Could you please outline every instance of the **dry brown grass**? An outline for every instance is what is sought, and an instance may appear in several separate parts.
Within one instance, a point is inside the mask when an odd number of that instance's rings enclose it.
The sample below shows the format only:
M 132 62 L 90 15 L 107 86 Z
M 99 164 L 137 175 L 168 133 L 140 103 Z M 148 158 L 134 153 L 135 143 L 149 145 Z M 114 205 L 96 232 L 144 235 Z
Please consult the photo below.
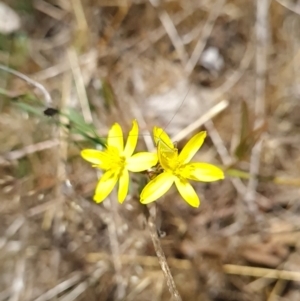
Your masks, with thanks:
M 180 148 L 196 130 L 207 129 L 209 138 L 195 159 L 222 165 L 227 168 L 245 171 L 245 178 L 227 176 L 223 182 L 195 185 L 202 202 L 199 209 L 190 208 L 174 189 L 157 202 L 156 224 L 165 234 L 160 241 L 182 300 L 217 301 L 237 300 L 300 301 L 299 198 L 300 170 L 299 34 L 300 14 L 298 1 L 238 0 L 175 1 L 118 0 L 27 1 L 10 0 L 9 4 L 22 16 L 22 30 L 10 36 L 0 36 L 0 63 L 15 69 L 42 84 L 52 96 L 54 106 L 66 112 L 70 107 L 79 111 L 87 122 L 93 122 L 100 136 L 105 136 L 112 123 L 117 121 L 128 131 L 133 118 L 137 119 L 143 133 L 140 140 L 140 149 L 153 146 L 149 134 L 154 124 L 161 127 L 175 137 Z M 80 149 L 89 145 L 53 123 L 51 118 L 28 113 L 17 106 L 17 102 L 24 102 L 43 112 L 43 93 L 16 76 L 0 71 L 1 98 L 0 115 L 0 301 L 144 300 L 165 301 L 171 298 L 139 205 L 134 182 L 131 194 L 122 206 L 118 204 L 114 195 L 100 205 L 93 203 L 92 198 L 97 178 L 94 170 L 79 157 Z M 234 153 L 240 142 L 241 127 L 246 125 L 246 106 L 248 110 L 249 124 L 242 147 L 243 156 L 237 158 Z M 211 51 L 219 50 L 211 65 L 200 63 L 204 52 Z M 224 66 L 218 70 L 217 59 Z M 220 103 L 225 105 L 218 111 Z

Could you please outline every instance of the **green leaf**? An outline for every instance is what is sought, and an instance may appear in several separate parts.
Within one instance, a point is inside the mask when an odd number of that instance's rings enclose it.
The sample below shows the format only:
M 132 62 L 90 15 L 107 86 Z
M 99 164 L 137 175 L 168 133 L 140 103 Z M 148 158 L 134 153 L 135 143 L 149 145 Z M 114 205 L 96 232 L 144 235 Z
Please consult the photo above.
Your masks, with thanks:
M 65 124 L 58 121 L 57 119 L 47 117 L 52 121 L 56 121 L 57 125 L 66 127 L 73 133 L 79 134 L 87 140 L 92 142 L 96 144 L 102 145 L 104 148 L 106 145 L 106 140 L 98 136 L 94 125 L 86 123 L 81 115 L 75 109 L 70 109 L 68 113 L 57 113 L 65 117 L 70 121 Z M 44 113 L 43 115 L 44 108 L 37 108 L 29 104 L 22 102 L 14 102 L 15 106 L 24 111 L 30 113 L 39 117 L 45 118 Z
M 242 159 L 244 157 L 248 150 L 251 142 L 248 139 L 250 129 L 249 112 L 247 103 L 244 101 L 242 101 L 241 106 L 241 125 L 240 138 L 238 146 L 236 147 L 235 154 L 238 159 Z
M 240 140 L 238 146 L 236 147 L 235 154 L 238 159 L 243 159 L 250 154 L 250 152 L 253 147 L 259 139 L 262 133 L 266 131 L 267 129 L 267 123 L 265 122 L 259 127 L 255 129 L 253 129 L 253 124 L 250 120 L 248 107 L 245 101 L 243 101 L 241 105 L 242 105 L 241 120 L 241 125 Z
M 14 105 L 24 111 L 35 115 L 38 116 L 42 117 L 43 115 L 43 110 L 40 108 L 33 107 L 33 106 L 23 102 L 15 102 Z
M 77 133 L 81 135 L 87 139 L 93 141 L 94 143 L 102 145 L 104 148 L 106 145 L 106 140 L 98 136 L 95 128 L 93 124 L 87 124 L 83 118 L 81 114 L 79 114 L 76 110 L 72 109 L 71 108 L 67 114 L 60 113 L 62 115 L 68 118 L 70 122 L 69 128 L 73 133 Z

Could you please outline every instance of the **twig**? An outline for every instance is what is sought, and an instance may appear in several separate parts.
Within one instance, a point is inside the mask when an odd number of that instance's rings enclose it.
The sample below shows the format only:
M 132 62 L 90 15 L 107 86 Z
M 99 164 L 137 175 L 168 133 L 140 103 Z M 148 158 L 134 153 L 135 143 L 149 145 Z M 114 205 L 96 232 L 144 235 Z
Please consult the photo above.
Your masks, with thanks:
M 25 221 L 26 221 L 24 217 L 17 217 L 12 224 L 6 229 L 5 234 L 4 236 L 0 238 L 0 249 L 2 249 L 5 245 L 9 239 L 11 237 L 24 225 Z
M 119 67 L 118 73 L 123 72 L 127 67 L 135 61 L 136 61 L 138 57 L 148 50 L 152 45 L 156 43 L 166 35 L 166 30 L 162 27 L 160 25 L 160 27 L 152 31 L 148 36 L 137 43 L 133 45 L 136 49 L 136 51 L 132 50 L 128 56 L 129 57 L 126 57 L 125 63 L 120 69 Z M 174 14 L 173 16 L 173 20 L 174 26 L 178 25 L 194 13 L 194 9 L 189 9 L 189 10 Z M 123 48 L 118 52 L 123 53 L 125 53 L 125 49 L 126 50 L 133 47 L 131 46 Z
M 78 57 L 74 48 L 70 48 L 67 53 L 74 78 L 78 96 L 78 98 L 80 102 L 83 116 L 86 123 L 92 123 L 92 117 L 90 109 L 87 95 L 83 78 L 79 62 Z
M 67 11 L 62 10 L 47 2 L 43 0 L 33 1 L 34 8 L 46 14 L 52 18 L 60 21 L 61 20 L 66 16 L 67 12 Z
M 43 94 L 44 95 L 45 105 L 48 106 L 48 107 L 53 105 L 52 99 L 49 93 L 43 85 L 36 81 L 30 78 L 24 74 L 10 68 L 3 65 L 0 65 L 0 69 L 4 71 L 12 74 L 20 78 L 25 81 L 29 84 L 35 87 L 40 90 Z
M 214 125 L 212 121 L 208 120 L 205 124 L 205 126 L 208 131 L 210 137 L 221 159 L 223 164 L 228 166 L 232 164 L 233 161 L 226 147 Z M 246 188 L 245 186 L 239 178 L 231 178 L 231 181 L 235 188 L 241 196 L 245 193 Z
M 117 277 L 117 283 L 118 287 L 117 290 L 117 294 L 121 297 L 121 293 L 124 294 L 124 286 L 120 286 L 122 278 L 121 277 L 121 272 L 122 264 L 120 259 L 121 255 L 119 251 L 119 246 L 117 234 L 117 229 L 115 223 L 114 225 L 115 216 L 112 217 L 111 212 L 106 212 L 102 208 L 80 196 L 76 193 L 71 183 L 66 183 L 66 192 L 69 198 L 76 201 L 75 205 L 79 207 L 83 211 L 90 210 L 103 220 L 104 223 L 108 225 L 109 236 L 110 240 L 112 259 L 113 257 L 113 263 Z M 86 284 L 82 284 L 76 289 L 73 291 L 83 290 L 83 288 L 88 286 Z M 108 199 L 105 200 L 107 201 L 103 203 L 104 207 L 110 207 L 110 203 Z M 64 301 L 69 300 L 67 298 L 60 301 Z
M 78 30 L 82 30 L 83 32 L 87 32 L 88 28 L 88 26 L 84 11 L 82 2 L 80 1 L 82 0 L 72 0 L 72 5 L 75 16 L 77 22 L 77 26 Z
M 152 256 L 136 255 L 120 254 L 120 259 L 124 265 L 130 265 L 135 264 L 139 265 L 153 268 L 160 267 L 160 265 L 156 257 Z M 191 269 L 191 264 L 190 260 L 173 258 L 167 258 L 167 261 L 169 265 L 174 267 L 177 269 L 187 270 Z M 104 252 L 99 252 L 95 253 L 88 253 L 86 257 L 87 262 L 92 263 L 94 263 L 103 260 L 112 260 L 112 258 L 111 254 L 108 254 Z
M 221 97 L 238 82 L 248 67 L 250 63 L 253 56 L 253 49 L 251 43 L 248 43 L 247 49 L 238 69 L 234 71 L 232 75 L 219 87 L 214 91 L 213 99 L 210 99 L 210 102 Z M 214 125 L 211 117 L 205 122 L 205 126 L 208 131 L 214 145 L 224 165 L 231 165 L 233 162 L 232 158 Z M 240 195 L 245 195 L 246 188 L 241 179 L 235 178 L 231 178 L 232 183 Z M 234 232 L 236 232 L 239 227 L 234 226 Z
M 152 151 L 155 150 L 155 146 L 154 144 L 150 133 L 148 129 L 147 131 L 147 124 L 144 117 L 139 108 L 136 101 L 133 99 L 130 103 L 134 117 L 136 118 L 141 128 L 145 130 L 142 130 L 142 136 L 144 141 L 147 148 L 147 149 Z
M 8 301 L 16 301 L 20 300 L 21 295 L 24 288 L 25 264 L 25 260 L 24 256 L 22 256 L 17 260 L 15 270 L 15 275 L 14 280 L 12 284 L 12 288 L 10 299 L 9 297 Z
M 278 279 L 271 292 L 268 297 L 267 301 L 277 301 L 285 289 L 287 285 L 287 281 L 286 280 Z
M 210 99 L 210 103 L 215 101 L 220 98 L 237 83 L 242 76 L 249 65 L 253 55 L 253 50 L 251 44 L 252 43 L 248 43 L 247 49 L 238 69 L 234 71 L 222 85 L 214 90 L 214 94 Z M 206 121 L 210 120 L 215 116 L 225 109 L 228 105 L 228 100 L 223 100 L 218 103 L 208 111 L 196 121 L 188 126 L 187 128 L 183 129 L 180 133 L 173 137 L 172 136 L 173 141 L 178 141 L 184 138 L 199 127 L 203 125 Z M 226 164 L 225 162 L 230 161 L 223 157 L 224 160 L 223 163 Z M 229 153 L 227 152 L 228 156 L 230 157 Z
M 37 72 L 32 75 L 35 79 L 40 80 L 40 81 L 55 77 L 66 71 L 70 71 L 70 65 L 68 61 L 64 61 L 56 65 L 54 65 L 46 69 Z M 102 57 L 108 54 L 106 52 L 99 54 L 93 49 L 92 48 L 89 52 L 82 55 L 78 58 L 80 67 L 93 63 L 95 63 L 98 57 Z
M 176 28 L 169 14 L 164 10 L 159 9 L 157 4 L 158 0 L 149 0 L 153 7 L 158 8 L 158 16 L 167 33 L 179 56 L 183 65 L 186 65 L 188 60 L 188 56 L 181 38 L 178 33 Z
M 300 272 L 265 268 L 245 266 L 230 264 L 224 264 L 223 269 L 224 273 L 228 274 L 248 276 L 260 278 L 279 279 L 294 281 L 300 281 Z M 150 256 L 135 256 L 123 254 L 121 256 L 122 263 L 125 264 L 131 265 L 135 263 L 139 265 L 155 268 L 158 267 L 157 258 Z M 189 270 L 193 268 L 193 266 L 190 260 L 172 258 L 168 258 L 167 262 L 171 266 L 175 267 L 176 269 Z M 111 255 L 106 253 L 89 253 L 87 257 L 87 261 L 92 263 L 103 260 L 112 260 Z M 153 228 L 156 230 L 156 227 Z
M 68 145 L 67 138 L 70 131 L 65 127 L 59 127 L 55 133 L 58 144 L 58 148 L 54 150 L 56 162 L 56 176 L 55 197 L 56 207 L 52 208 L 50 207 L 48 211 L 46 211 L 44 220 L 43 224 L 43 228 L 47 230 L 51 227 L 54 218 L 54 225 L 53 229 L 55 238 L 61 236 L 61 227 L 60 227 L 63 210 L 60 210 L 62 204 L 64 199 L 64 195 L 62 192 L 62 185 L 67 179 L 66 167 L 67 157 L 67 153 Z M 66 72 L 63 77 L 62 88 L 62 100 L 60 106 L 61 112 L 66 112 L 70 100 L 71 80 L 71 76 L 70 72 Z M 60 115 L 60 122 L 63 124 L 68 124 L 68 119 L 64 115 Z
M 123 5 L 118 6 L 118 10 L 117 11 L 114 15 L 110 23 L 110 26 L 107 26 L 104 32 L 104 34 L 103 36 L 105 41 L 110 41 L 121 25 L 123 21 L 127 15 L 129 11 L 132 4 L 131 1 L 129 1 L 125 0 L 123 4 Z
M 294 5 L 289 4 L 291 3 L 290 1 L 276 0 L 278 3 L 287 9 L 295 13 L 300 15 L 300 9 L 299 5 L 294 4 Z
M 109 210 L 110 212 L 110 217 L 107 221 L 108 225 L 108 231 L 110 240 L 110 244 L 113 260 L 113 266 L 114 264 L 116 283 L 117 285 L 116 300 L 121 300 L 124 298 L 125 294 L 125 288 L 123 284 L 122 269 L 122 263 L 120 259 L 120 249 L 117 232 L 118 227 L 117 224 L 117 217 L 116 206 L 117 202 L 115 202 L 110 198 L 108 197 L 104 203 L 105 208 Z
M 155 221 L 155 214 L 151 214 L 147 206 L 146 208 L 146 213 L 145 215 L 148 228 L 155 250 L 157 256 L 163 273 L 166 279 L 167 283 L 167 285 L 172 296 L 174 301 L 182 301 L 181 297 L 177 289 L 172 275 L 169 267 L 163 250 L 157 233 L 157 229 Z
M 268 32 L 268 26 L 269 0 L 257 0 L 256 25 L 256 38 L 257 42 L 256 55 L 256 92 L 255 109 L 256 117 L 254 127 L 257 128 L 264 122 L 265 108 L 265 88 L 266 82 L 267 60 Z M 250 163 L 250 177 L 247 188 L 246 194 L 244 198 L 248 206 L 252 213 L 257 213 L 257 206 L 255 202 L 256 191 L 258 183 L 256 175 L 259 173 L 260 161 L 260 157 L 263 141 L 263 135 L 252 149 Z
M 59 140 L 59 146 L 57 158 L 57 178 L 59 184 L 57 188 L 57 197 L 61 197 L 61 190 L 60 186 L 67 178 L 66 165 L 68 154 L 68 144 L 69 130 L 67 126 L 63 127 L 59 127 L 58 135 L 57 139 Z M 72 84 L 71 76 L 70 72 L 66 72 L 63 77 L 62 88 L 62 93 L 60 109 L 62 113 L 59 117 L 60 119 L 60 123 L 63 124 L 68 125 L 69 121 L 67 117 L 64 114 L 67 114 L 68 109 L 70 105 L 71 95 L 71 88 Z
M 251 61 L 253 57 L 254 52 L 252 43 L 250 41 L 247 46 L 245 53 L 242 59 L 238 68 L 230 75 L 228 77 L 226 81 L 214 90 L 213 99 L 217 99 L 221 97 L 233 87 L 241 78 L 249 66 Z M 212 101 L 211 99 L 210 102 Z
M 190 75 L 194 69 L 197 64 L 206 45 L 208 39 L 213 29 L 216 20 L 220 14 L 222 8 L 226 1 L 227 0 L 217 0 L 211 10 L 207 20 L 203 28 L 202 35 L 202 36 L 197 43 L 191 56 L 185 67 L 185 72 L 186 70 L 187 75 Z
M 204 114 L 194 122 L 185 128 L 172 138 L 173 141 L 180 141 L 190 134 L 205 123 L 206 122 L 211 119 L 217 115 L 225 109 L 226 109 L 229 103 L 227 100 L 222 100 L 210 109 Z
M 63 183 L 68 180 L 67 175 L 66 164 L 68 156 L 68 141 L 69 131 L 68 127 L 59 127 L 57 131 L 56 130 L 57 139 L 59 139 L 59 144 L 58 149 L 54 151 L 56 158 L 56 185 L 54 190 L 55 196 L 55 202 L 56 204 L 54 213 L 54 217 L 53 234 L 56 239 L 60 240 L 63 233 L 62 221 L 64 213 L 63 207 L 62 206 L 66 198 L 63 192 Z M 62 88 L 62 94 L 61 98 L 60 109 L 62 113 L 66 113 L 70 105 L 71 97 L 72 77 L 70 72 L 63 73 Z M 53 277 L 58 278 L 59 274 L 59 268 L 61 260 L 61 253 L 56 250 L 54 257 L 53 263 L 55 263 L 55 269 L 53 269 Z M 68 118 L 63 115 L 58 116 L 61 124 L 68 124 Z
M 245 266 L 241 266 L 228 264 L 222 266 L 225 273 L 229 274 L 242 275 L 256 277 L 270 278 L 277 279 L 281 279 L 293 281 L 300 281 L 300 273 L 298 272 L 279 270 L 274 269 L 260 268 Z
M 79 273 L 77 273 L 68 279 L 61 282 L 57 285 L 44 293 L 37 298 L 32 301 L 46 301 L 50 300 L 54 298 L 61 293 L 67 290 L 73 286 L 80 281 L 83 275 Z
M 62 301 L 71 301 L 78 300 L 78 297 L 91 286 L 95 284 L 108 269 L 109 268 L 105 265 L 103 265 L 103 266 L 95 270 L 90 277 L 86 280 L 78 284 L 74 289 L 69 292 L 63 297 L 59 300 Z
M 21 229 L 20 231 L 22 248 L 22 254 L 19 254 L 18 258 L 15 265 L 15 275 L 11 288 L 11 293 L 10 297 L 7 301 L 15 301 L 22 300 L 22 293 L 24 289 L 25 284 L 25 280 L 26 274 L 25 275 L 26 265 L 26 257 L 24 252 L 25 244 L 28 234 L 28 228 L 26 224 L 26 222 Z
M 5 154 L 2 156 L 0 156 L 0 164 L 5 162 L 5 160 L 14 161 L 12 160 L 17 160 L 26 156 L 27 155 L 40 151 L 54 147 L 58 145 L 59 143 L 60 142 L 56 139 L 52 139 L 54 140 L 48 140 L 36 143 L 36 144 L 29 145 L 17 150 L 10 151 L 9 153 Z
M 148 277 L 144 279 L 136 286 L 136 287 L 132 289 L 128 295 L 126 297 L 126 301 L 134 301 L 138 299 L 138 295 L 148 287 L 152 284 L 151 279 L 152 278 Z M 162 281 L 163 284 L 163 281 L 156 280 L 158 281 L 155 283 L 161 284 Z

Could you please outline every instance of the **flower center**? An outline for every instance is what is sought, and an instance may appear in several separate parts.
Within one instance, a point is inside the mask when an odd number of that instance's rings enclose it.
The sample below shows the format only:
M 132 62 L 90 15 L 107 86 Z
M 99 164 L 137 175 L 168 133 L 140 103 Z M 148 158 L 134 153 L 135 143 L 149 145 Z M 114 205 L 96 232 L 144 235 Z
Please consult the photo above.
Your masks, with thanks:
M 167 161 L 167 165 L 166 163 L 167 170 L 171 172 L 175 175 L 178 176 L 181 172 L 181 162 L 176 158 L 168 158 Z
M 119 150 L 114 147 L 108 147 L 106 151 L 109 156 L 109 160 L 108 164 L 110 169 L 116 169 L 120 170 L 124 169 L 124 168 L 126 164 L 126 158 L 121 154 L 120 154 Z

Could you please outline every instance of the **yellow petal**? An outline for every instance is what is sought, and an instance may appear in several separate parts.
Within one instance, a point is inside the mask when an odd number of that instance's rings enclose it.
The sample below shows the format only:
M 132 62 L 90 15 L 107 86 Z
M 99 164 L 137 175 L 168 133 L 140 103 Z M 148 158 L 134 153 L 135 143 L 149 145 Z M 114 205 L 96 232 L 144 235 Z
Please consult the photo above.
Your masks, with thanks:
M 191 185 L 187 180 L 183 179 L 176 178 L 175 183 L 178 190 L 183 199 L 191 206 L 197 208 L 198 206 L 199 208 L 200 202 L 199 198 L 194 189 Z
M 81 156 L 87 161 L 93 164 L 98 165 L 96 166 L 103 169 L 107 169 L 107 162 L 109 162 L 110 158 L 109 160 L 110 156 L 107 153 L 102 151 L 91 149 L 85 149 L 81 151 Z
M 126 163 L 127 163 L 126 167 L 129 171 L 134 172 L 140 172 L 148 169 L 156 165 L 158 161 L 157 154 L 155 153 L 144 152 L 140 152 L 140 153 L 135 154 L 129 158 L 127 158 Z
M 108 146 L 112 146 L 117 149 L 120 153 L 123 152 L 124 148 L 123 134 L 121 126 L 117 123 L 115 123 L 111 128 L 109 131 L 107 141 Z
M 202 145 L 206 136 L 206 132 L 204 131 L 202 131 L 191 138 L 184 147 L 179 155 L 179 160 L 181 161 L 181 165 L 182 164 L 188 163 L 197 152 Z
M 167 150 L 171 151 L 175 148 L 173 143 L 172 142 L 170 138 L 167 134 L 163 129 L 158 127 L 154 127 L 153 130 L 153 134 L 154 140 L 156 145 L 158 145 L 159 141 L 166 148 L 166 152 Z
M 124 152 L 124 156 L 126 157 L 130 157 L 133 153 L 136 147 L 137 142 L 138 138 L 139 128 L 138 130 L 138 125 L 136 120 L 133 120 L 133 125 L 131 130 L 129 133 L 125 147 Z
M 123 171 L 120 177 L 119 181 L 118 198 L 119 203 L 123 203 L 128 193 L 129 181 L 129 174 L 127 169 L 123 169 Z
M 214 165 L 206 163 L 191 163 L 187 164 L 181 169 L 183 177 L 193 180 L 205 182 L 209 182 L 216 181 L 222 179 L 224 179 L 224 172 L 218 167 Z
M 172 149 L 172 151 L 165 151 L 165 148 L 160 146 L 162 146 L 162 145 L 159 141 L 158 144 L 157 149 L 158 159 L 160 164 L 162 168 L 166 171 L 171 171 L 175 169 L 178 163 L 178 152 L 177 148 Z
M 156 200 L 166 193 L 170 188 L 174 182 L 174 181 L 176 177 L 170 173 L 164 172 L 152 180 L 146 185 L 141 193 L 140 198 L 141 203 L 146 204 L 150 203 Z
M 97 185 L 94 197 L 95 202 L 99 203 L 103 201 L 111 192 L 116 184 L 116 183 L 118 179 L 117 173 L 110 170 L 103 175 Z

